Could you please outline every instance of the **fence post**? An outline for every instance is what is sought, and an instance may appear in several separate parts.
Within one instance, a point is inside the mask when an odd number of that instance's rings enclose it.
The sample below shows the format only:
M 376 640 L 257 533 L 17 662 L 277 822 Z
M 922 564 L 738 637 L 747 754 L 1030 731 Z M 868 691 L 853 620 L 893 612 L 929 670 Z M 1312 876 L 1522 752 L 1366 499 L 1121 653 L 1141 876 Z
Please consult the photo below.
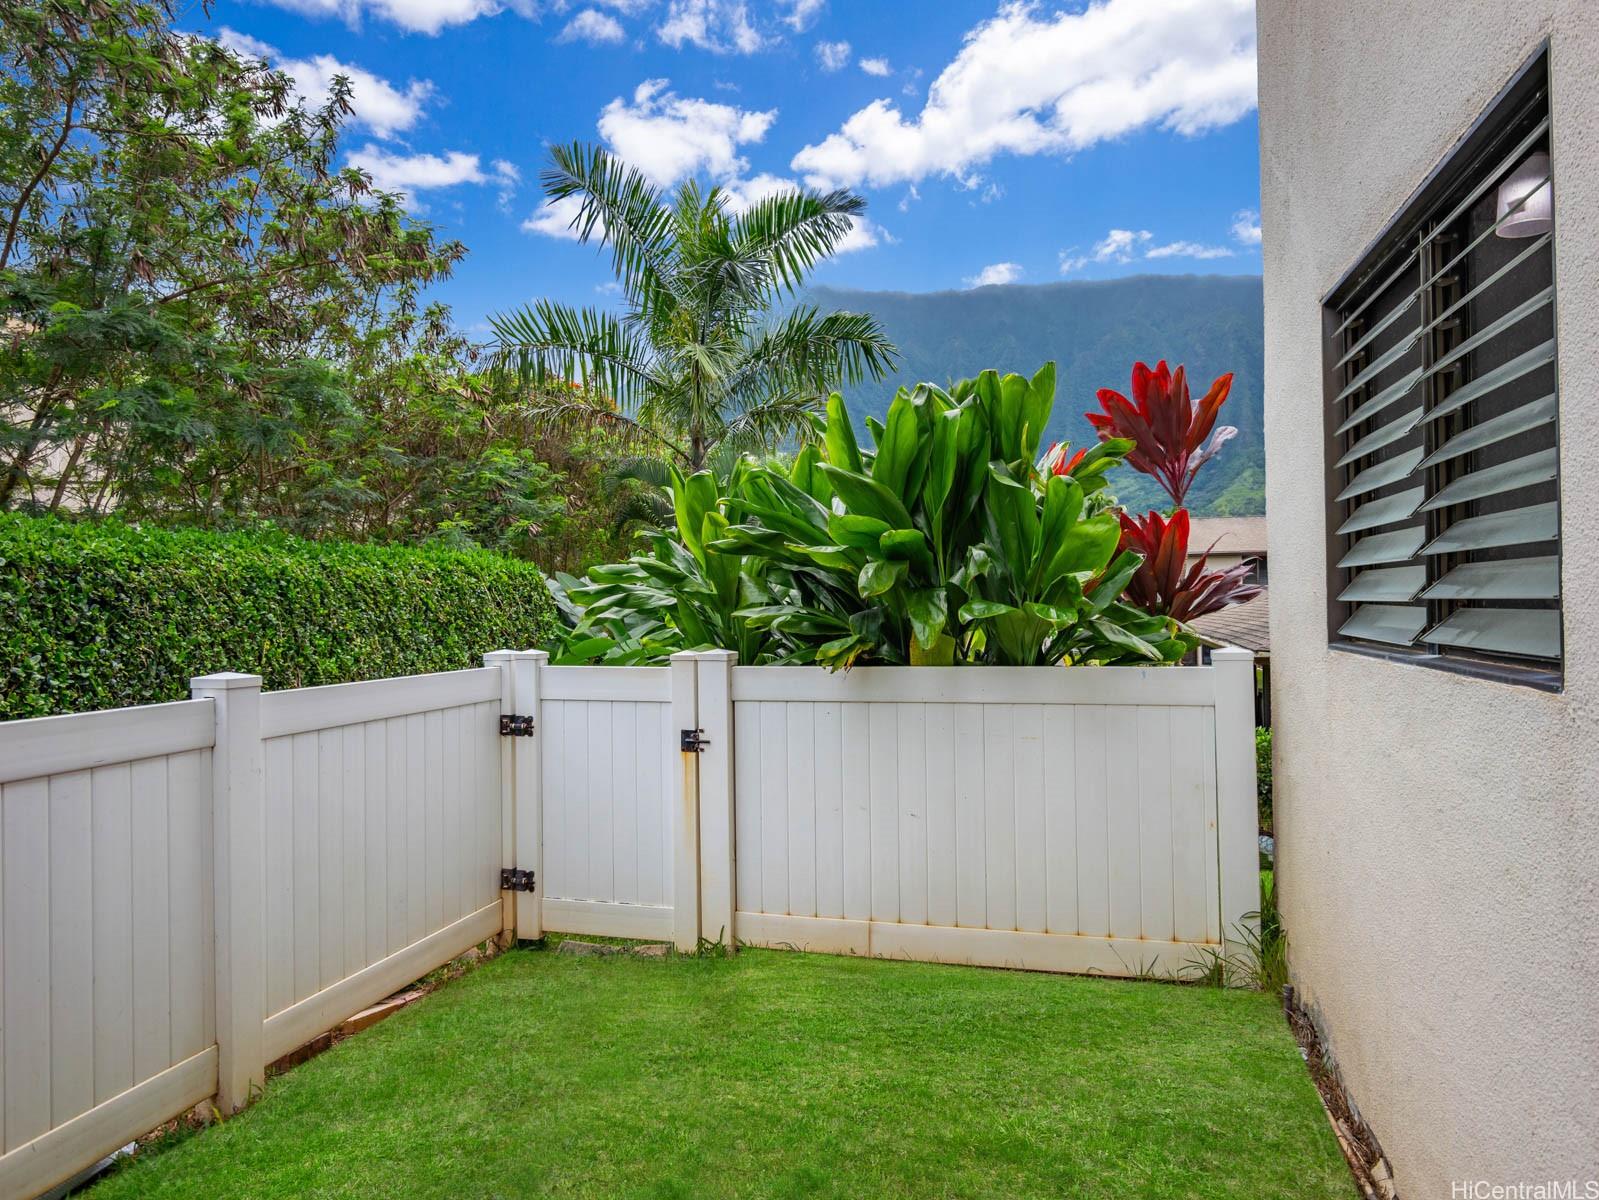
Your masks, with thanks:
M 1218 840 L 1222 940 L 1224 953 L 1242 963 L 1251 957 L 1250 938 L 1258 933 L 1258 918 L 1244 915 L 1258 912 L 1260 904 L 1258 820 L 1254 731 L 1254 654 L 1238 647 L 1224 647 L 1211 652 L 1215 681 L 1215 719 Z
M 224 672 L 191 679 L 191 696 L 213 701 L 215 736 L 213 751 L 213 877 L 215 1030 L 218 1046 L 217 1107 L 229 1114 L 245 1106 L 266 1081 L 263 1041 L 264 1002 L 264 808 L 260 714 L 262 678 L 258 675 Z
M 502 891 L 502 941 L 542 938 L 542 787 L 541 668 L 548 663 L 548 652 L 536 650 L 497 650 L 484 655 L 484 666 L 497 667 L 502 671 L 501 713 L 527 716 L 534 720 L 533 736 L 500 738 L 502 789 L 501 867 L 533 871 L 535 883 L 533 892 Z
M 693 952 L 698 949 L 700 934 L 700 866 L 699 819 L 700 753 L 682 749 L 676 788 L 673 831 L 674 861 L 674 901 L 673 940 L 678 951 Z M 698 653 L 680 651 L 670 657 L 671 711 L 674 737 L 700 729 L 698 709 Z
M 734 762 L 732 693 L 732 669 L 737 661 L 736 651 L 714 650 L 697 654 L 697 697 L 698 723 L 708 743 L 700 756 L 699 783 L 700 926 L 706 939 L 721 943 L 730 955 L 736 949 L 735 924 Z

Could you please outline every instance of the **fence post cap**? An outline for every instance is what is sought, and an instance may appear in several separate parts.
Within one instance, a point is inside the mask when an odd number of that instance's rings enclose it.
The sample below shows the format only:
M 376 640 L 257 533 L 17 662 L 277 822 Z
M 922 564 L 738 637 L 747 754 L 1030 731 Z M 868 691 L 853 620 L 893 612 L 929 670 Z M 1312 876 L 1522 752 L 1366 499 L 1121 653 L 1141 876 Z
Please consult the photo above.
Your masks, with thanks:
M 257 674 L 233 672 L 220 672 L 191 678 L 190 683 L 191 693 L 201 691 L 218 691 L 251 688 L 260 689 L 263 683 L 263 677 Z
M 692 663 L 698 661 L 701 652 L 688 650 L 673 653 L 669 657 L 669 661 L 675 663 L 679 662 L 686 663 Z
M 542 650 L 522 650 L 500 649 L 485 653 L 483 657 L 484 666 L 493 666 L 502 663 L 518 661 L 531 661 L 543 663 L 549 660 L 549 652 Z
M 736 651 L 725 649 L 713 649 L 693 652 L 697 658 L 703 661 L 737 661 L 738 655 Z
M 1224 646 L 1211 651 L 1211 659 L 1213 663 L 1246 663 L 1254 660 L 1255 656 L 1253 651 L 1235 646 Z

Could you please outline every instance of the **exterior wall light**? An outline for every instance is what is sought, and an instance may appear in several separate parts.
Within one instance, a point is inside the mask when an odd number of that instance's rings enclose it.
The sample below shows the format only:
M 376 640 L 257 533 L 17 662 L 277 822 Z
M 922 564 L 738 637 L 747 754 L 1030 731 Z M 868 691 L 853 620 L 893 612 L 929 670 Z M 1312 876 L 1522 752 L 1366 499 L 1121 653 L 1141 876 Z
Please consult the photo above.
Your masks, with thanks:
M 1553 228 L 1551 163 L 1549 155 L 1541 150 L 1529 155 L 1498 187 L 1496 218 L 1503 219 L 1497 230 L 1498 236 L 1511 239 L 1536 237 L 1550 232 Z M 1506 216 L 1524 197 L 1526 202 L 1510 216 Z

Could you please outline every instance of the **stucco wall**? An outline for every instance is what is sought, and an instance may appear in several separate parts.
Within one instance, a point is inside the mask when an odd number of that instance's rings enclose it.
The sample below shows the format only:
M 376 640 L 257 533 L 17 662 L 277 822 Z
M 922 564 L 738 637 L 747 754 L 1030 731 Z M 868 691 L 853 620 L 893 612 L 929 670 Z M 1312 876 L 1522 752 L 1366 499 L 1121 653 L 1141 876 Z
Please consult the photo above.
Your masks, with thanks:
M 1294 978 L 1325 1032 L 1351 1095 L 1392 1159 L 1403 1198 L 1449 1197 L 1451 1180 L 1599 1179 L 1599 5 L 1592 0 L 1258 0 L 1266 338 L 1265 372 L 1279 879 Z M 1545 37 L 1550 40 L 1557 231 L 1556 258 L 1566 691 L 1553 695 L 1327 649 L 1320 300 Z

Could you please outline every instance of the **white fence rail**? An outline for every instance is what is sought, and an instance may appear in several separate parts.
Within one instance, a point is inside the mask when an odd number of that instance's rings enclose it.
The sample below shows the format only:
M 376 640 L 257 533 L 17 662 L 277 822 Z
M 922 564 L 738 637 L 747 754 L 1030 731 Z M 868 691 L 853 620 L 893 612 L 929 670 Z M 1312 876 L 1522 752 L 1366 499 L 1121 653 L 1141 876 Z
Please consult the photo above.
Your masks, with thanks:
M 258 677 L 226 674 L 195 680 L 193 701 L 0 724 L 0 1196 L 33 1196 L 209 1095 L 230 1112 L 262 1085 L 266 1064 L 476 943 L 503 932 L 535 939 L 544 930 L 670 939 L 686 950 L 708 941 L 1052 970 L 1173 973 L 1214 953 L 1235 954 L 1246 913 L 1258 906 L 1250 654 L 1224 650 L 1205 668 L 1128 669 L 746 668 L 724 651 L 678 654 L 666 668 L 550 667 L 543 652 L 493 652 L 482 669 L 263 695 Z M 504 868 L 532 873 L 533 889 L 500 892 Z M 501 716 L 531 717 L 532 735 L 501 736 Z

